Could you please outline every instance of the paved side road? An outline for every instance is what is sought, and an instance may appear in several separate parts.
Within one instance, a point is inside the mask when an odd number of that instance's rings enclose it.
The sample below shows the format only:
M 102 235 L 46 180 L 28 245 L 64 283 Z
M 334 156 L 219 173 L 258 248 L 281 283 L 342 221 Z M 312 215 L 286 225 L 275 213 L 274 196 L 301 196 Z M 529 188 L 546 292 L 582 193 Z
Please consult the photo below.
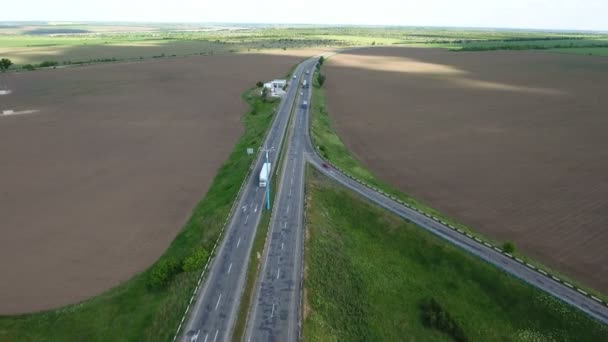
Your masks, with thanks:
M 199 285 L 191 301 L 186 314 L 187 320 L 181 332 L 183 341 L 203 341 L 207 342 L 228 341 L 232 338 L 232 331 L 237 315 L 238 307 L 243 290 L 247 268 L 255 234 L 258 225 L 265 205 L 265 189 L 259 187 L 259 173 L 265 160 L 265 153 L 259 153 L 253 168 L 244 184 L 241 194 L 225 229 L 223 238 L 211 263 L 204 283 Z M 274 120 L 264 142 L 264 147 L 275 149 L 270 154 L 270 161 L 274 168 L 278 159 L 278 152 L 283 142 L 297 90 L 305 63 L 298 66 L 294 72 L 296 78 L 291 80 L 292 84 L 288 89 L 286 95 L 282 100 Z
M 312 144 L 309 133 L 309 111 L 304 112 L 306 119 L 306 141 L 301 142 L 305 145 L 305 154 L 307 161 L 327 176 L 362 196 L 368 200 L 403 218 L 412 222 L 438 236 L 538 288 L 579 309 L 600 321 L 608 324 L 608 305 L 597 298 L 593 298 L 583 291 L 575 288 L 569 284 L 545 274 L 533 266 L 506 255 L 498 249 L 464 232 L 460 231 L 437 219 L 416 209 L 403 204 L 392 198 L 355 180 L 333 167 L 323 167 L 329 163 L 322 159 Z

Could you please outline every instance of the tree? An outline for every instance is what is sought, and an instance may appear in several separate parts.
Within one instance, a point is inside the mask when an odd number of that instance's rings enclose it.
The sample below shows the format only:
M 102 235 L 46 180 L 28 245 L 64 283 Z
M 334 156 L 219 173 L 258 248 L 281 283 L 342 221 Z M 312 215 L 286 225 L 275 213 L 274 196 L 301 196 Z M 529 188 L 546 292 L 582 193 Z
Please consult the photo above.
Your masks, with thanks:
M 265 86 L 262 90 L 261 96 L 264 103 L 265 101 L 266 103 L 268 92 L 268 90 Z
M 318 61 L 320 65 L 323 65 L 325 59 L 324 56 L 322 56 L 318 59 L 320 60 Z
M 374 41 L 370 44 L 373 46 L 377 45 L 376 44 L 376 42 Z
M 320 86 L 324 86 L 323 85 L 326 79 L 326 76 L 323 74 L 319 73 L 317 77 L 318 82 Z
M 264 86 L 264 83 L 262 81 L 258 81 L 256 84 L 257 87 L 260 88 Z
M 1 60 L 0 58 L 0 69 L 3 73 L 4 72 L 9 69 L 12 64 L 13 64 L 11 60 L 6 58 L 2 58 Z
M 513 242 L 509 241 L 502 243 L 502 250 L 507 253 L 511 253 L 515 252 L 515 245 Z

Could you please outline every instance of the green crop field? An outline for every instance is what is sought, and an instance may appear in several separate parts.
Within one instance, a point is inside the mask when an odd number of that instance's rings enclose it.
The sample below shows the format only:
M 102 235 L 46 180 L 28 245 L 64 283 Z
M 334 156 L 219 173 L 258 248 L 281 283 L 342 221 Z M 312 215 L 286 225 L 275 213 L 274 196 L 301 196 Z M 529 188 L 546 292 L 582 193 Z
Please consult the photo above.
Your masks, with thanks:
M 305 341 L 575 341 L 602 341 L 608 336 L 608 327 L 589 318 L 582 313 L 505 273 L 412 224 L 392 215 L 350 192 L 339 187 L 313 169 L 308 170 L 306 219 L 308 228 L 305 257 L 305 318 L 303 332 Z
M 18 69 L 28 64 L 36 67 L 46 60 L 60 65 L 65 65 L 179 56 L 219 54 L 258 51 L 270 49 L 288 49 L 312 47 L 332 47 L 336 48 L 356 46 L 385 45 L 422 45 L 432 47 L 441 47 L 459 50 L 531 49 L 608 47 L 608 35 L 603 34 L 506 30 L 408 27 L 356 27 L 352 26 L 326 27 L 303 25 L 273 27 L 261 25 L 216 27 L 199 25 L 159 24 L 83 24 L 74 23 L 58 25 L 28 25 L 0 26 L 0 57 L 11 59 L 15 65 L 12 69 Z
M 250 104 L 251 110 L 244 118 L 245 131 L 226 163 L 221 167 L 204 199 L 196 207 L 189 221 L 164 254 L 151 268 L 107 293 L 75 305 L 51 311 L 17 316 L 0 316 L 0 341 L 168 341 L 172 339 L 207 257 L 217 239 L 234 200 L 251 164 L 252 158 L 243 153 L 246 147 L 260 145 L 272 119 L 277 102 L 263 102 L 252 90 L 243 97 Z

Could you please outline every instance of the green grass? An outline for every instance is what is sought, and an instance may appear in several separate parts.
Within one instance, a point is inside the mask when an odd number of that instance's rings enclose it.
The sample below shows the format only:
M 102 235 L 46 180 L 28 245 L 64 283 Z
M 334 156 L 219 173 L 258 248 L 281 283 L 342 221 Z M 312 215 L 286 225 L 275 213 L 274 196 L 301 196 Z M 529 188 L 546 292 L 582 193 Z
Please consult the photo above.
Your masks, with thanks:
M 170 24 L 135 24 L 138 29 L 143 27 L 154 30 L 146 32 L 112 32 L 113 27 L 99 24 L 75 24 L 71 25 L 36 26 L 40 30 L 73 29 L 87 30 L 95 33 L 48 35 L 28 35 L 23 28 L 0 29 L 0 57 L 10 58 L 15 64 L 14 69 L 26 64 L 36 65 L 45 60 L 55 61 L 62 65 L 143 59 L 161 56 L 180 56 L 216 54 L 311 47 L 339 47 L 405 44 L 468 50 L 551 48 L 587 47 L 597 45 L 606 46 L 608 35 L 600 34 L 565 33 L 512 30 L 419 28 L 415 27 L 324 27 L 306 26 L 284 27 L 252 26 L 246 30 L 186 31 L 181 29 L 199 29 L 205 26 Z
M 561 53 L 576 54 L 594 56 L 608 56 L 608 47 L 588 47 L 584 48 L 561 48 L 551 49 L 548 51 Z
M 148 270 L 125 283 L 99 296 L 81 303 L 56 310 L 26 315 L 0 317 L 0 341 L 167 341 L 171 340 L 182 317 L 199 275 L 200 271 L 180 273 L 173 278 L 165 289 L 151 290 L 146 287 L 146 277 L 161 262 L 172 259 L 182 260 L 196 249 L 202 247 L 210 252 L 218 236 L 252 161 L 252 157 L 245 153 L 246 147 L 260 146 L 274 114 L 276 103 L 264 103 L 250 91 L 242 97 L 250 104 L 251 111 L 243 117 L 245 132 L 239 140 L 230 156 L 218 172 L 207 194 L 194 210 L 191 218 L 157 263 Z M 252 114 L 254 108 L 257 114 Z
M 400 191 L 393 186 L 379 179 L 362 165 L 360 161 L 349 151 L 340 138 L 335 132 L 332 126 L 326 106 L 326 96 L 324 88 L 320 87 L 317 78 L 317 70 L 313 78 L 313 88 L 311 108 L 311 136 L 314 144 L 319 150 L 320 154 L 332 163 L 360 181 L 383 191 L 406 203 L 442 220 L 487 242 L 500 247 L 505 241 L 497 241 L 481 235 L 463 223 L 445 215 L 428 204 Z M 548 267 L 537 261 L 517 251 L 511 254 L 550 273 L 571 284 L 608 302 L 608 295 L 596 291 L 570 277 Z
M 577 310 L 528 285 L 414 225 L 391 214 L 333 183 L 313 169 L 307 171 L 307 200 L 306 217 L 308 233 L 305 256 L 306 269 L 305 290 L 308 311 L 304 323 L 304 341 L 451 341 L 447 334 L 426 327 L 422 322 L 420 303 L 431 298 L 437 301 L 462 330 L 469 341 L 603 341 L 608 335 L 608 326 L 596 322 Z
M 478 41 L 454 44 L 452 49 L 458 51 L 475 51 L 498 50 L 530 50 L 532 49 L 543 50 L 559 48 L 562 49 L 579 48 L 583 47 L 587 48 L 592 47 L 608 47 L 608 39 L 604 36 L 590 39 L 564 39 L 532 40 Z

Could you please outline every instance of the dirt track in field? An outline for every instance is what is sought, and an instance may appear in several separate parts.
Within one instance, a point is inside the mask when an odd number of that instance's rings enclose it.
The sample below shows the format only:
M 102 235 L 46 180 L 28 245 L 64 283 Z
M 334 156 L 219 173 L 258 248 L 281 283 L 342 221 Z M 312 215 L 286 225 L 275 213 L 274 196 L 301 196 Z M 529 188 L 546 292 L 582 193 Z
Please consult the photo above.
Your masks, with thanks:
M 32 114 L 0 117 L 0 315 L 42 310 L 80 301 L 115 286 L 148 267 L 161 255 L 189 217 L 193 208 L 206 192 L 218 168 L 225 160 L 243 131 L 241 120 L 247 109 L 240 95 L 258 81 L 284 76 L 293 65 L 314 52 L 288 51 L 276 54 L 230 55 L 161 60 L 7 74 L 5 80 L 14 93 L 0 97 L 0 114 L 3 109 L 40 111 Z
M 328 109 L 334 125 L 347 146 L 370 169 L 382 179 L 491 238 L 501 241 L 511 240 L 526 254 L 604 293 L 608 293 L 608 99 L 608 58 L 556 54 L 536 51 L 520 52 L 452 52 L 437 49 L 403 48 L 376 48 L 355 51 L 331 57 L 326 67 L 327 77 Z

